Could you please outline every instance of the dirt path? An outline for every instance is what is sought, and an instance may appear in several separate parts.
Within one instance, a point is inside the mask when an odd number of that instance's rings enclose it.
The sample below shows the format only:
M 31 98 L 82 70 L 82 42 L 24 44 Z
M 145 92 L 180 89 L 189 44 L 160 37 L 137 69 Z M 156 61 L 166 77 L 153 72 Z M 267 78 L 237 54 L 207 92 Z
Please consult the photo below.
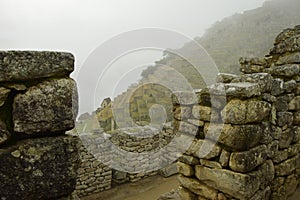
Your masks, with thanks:
M 80 200 L 157 200 L 159 196 L 170 191 L 179 187 L 177 177 L 176 175 L 169 178 L 163 178 L 160 176 L 155 176 L 144 179 L 135 183 L 129 183 L 117 186 L 110 190 L 106 191 L 96 194 L 81 198 Z M 300 200 L 300 187 L 297 191 L 293 196 L 288 199 L 290 200 Z
M 159 176 L 155 176 L 144 179 L 135 183 L 130 183 L 117 186 L 110 190 L 106 191 L 96 194 L 81 198 L 81 200 L 156 200 L 161 195 L 179 187 L 177 177 L 176 175 L 168 178 L 163 178 Z

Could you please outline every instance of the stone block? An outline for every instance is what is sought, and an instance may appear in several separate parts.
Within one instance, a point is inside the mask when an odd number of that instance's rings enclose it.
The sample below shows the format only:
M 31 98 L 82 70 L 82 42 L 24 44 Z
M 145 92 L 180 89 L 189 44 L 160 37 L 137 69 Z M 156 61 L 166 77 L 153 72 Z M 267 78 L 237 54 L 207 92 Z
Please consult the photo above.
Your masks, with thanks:
M 180 107 L 176 107 L 174 110 L 173 115 L 174 113 L 174 118 L 178 120 L 186 120 L 191 118 L 192 111 L 191 107 L 182 106 Z
M 257 167 L 262 164 L 267 160 L 268 150 L 266 145 L 262 145 L 257 147 L 256 147 L 249 150 L 250 151 L 238 152 L 233 152 L 230 157 L 229 165 L 232 170 L 238 172 L 246 173 L 251 171 Z
M 298 64 L 286 64 L 288 65 L 273 66 L 272 69 L 271 74 L 275 76 L 292 77 L 298 75 L 300 71 L 300 68 Z
M 229 102 L 222 111 L 221 114 L 222 118 L 225 123 L 240 124 L 244 124 L 263 121 L 269 114 L 271 110 L 271 104 L 268 103 L 263 101 L 255 100 L 248 100 L 244 101 L 235 99 Z
M 300 160 L 299 155 L 297 155 L 283 162 L 278 165 L 275 166 L 275 171 L 277 176 L 284 176 L 292 174 L 292 172 L 296 169 L 300 167 Z
M 25 81 L 36 79 L 46 78 L 51 77 L 57 77 L 68 76 L 74 69 L 74 59 L 73 55 L 69 53 L 57 52 L 52 52 L 22 51 L 0 51 L 0 82 Z
M 289 110 L 300 110 L 300 96 L 298 96 L 294 98 L 289 102 L 288 107 Z
M 293 121 L 293 113 L 289 112 L 278 112 L 277 115 L 277 122 L 278 126 L 283 127 L 290 127 L 292 125 Z
M 257 192 L 261 185 L 265 185 L 269 183 L 274 177 L 274 167 L 272 161 L 267 161 L 255 171 L 248 174 L 243 174 L 234 172 L 224 169 L 212 169 L 198 165 L 196 166 L 195 171 L 196 176 L 201 182 L 222 192 L 239 199 L 248 199 L 254 195 Z
M 181 186 L 200 196 L 204 197 L 208 199 L 217 199 L 218 192 L 214 189 L 211 187 L 207 186 L 207 185 L 200 182 L 199 180 L 192 178 L 185 177 L 181 175 L 180 174 L 178 178 Z
M 174 164 L 171 164 L 167 166 L 160 170 L 160 172 L 159 172 L 161 176 L 165 177 L 165 178 L 169 177 L 178 173 L 177 168 L 177 167 L 176 163 L 172 163 Z
M 216 81 L 220 83 L 229 83 L 234 79 L 238 77 L 237 75 L 226 73 L 219 73 L 217 76 Z
M 74 122 L 76 118 L 78 109 L 76 83 L 71 79 L 65 78 L 63 79 L 54 79 L 42 82 L 35 86 L 31 87 L 23 94 L 16 95 L 13 105 L 13 117 L 14 131 L 26 136 L 30 136 L 37 135 L 41 133 L 51 135 L 51 133 L 63 132 L 74 128 Z
M 191 166 L 187 164 L 181 162 L 177 162 L 177 171 L 181 174 L 185 176 L 189 177 L 194 175 L 194 168 Z
M 196 157 L 185 155 L 181 155 L 183 156 L 179 157 L 178 161 L 183 162 L 181 163 L 185 163 L 189 165 L 195 165 L 199 164 L 199 159 L 195 158 Z
M 201 159 L 201 158 L 206 159 L 208 160 L 219 156 L 221 151 L 221 148 L 215 143 L 209 140 L 198 140 L 193 148 L 193 153 L 192 151 L 193 156 L 194 156 Z
M 263 133 L 262 135 L 263 128 L 259 125 L 246 125 L 214 124 L 210 124 L 206 123 L 204 129 L 205 137 L 208 138 L 212 140 L 217 140 L 219 144 L 220 143 L 228 147 L 233 150 L 238 151 L 247 150 L 257 145 L 262 139 Z
M 0 169 L 0 199 L 20 200 L 37 199 L 56 199 L 59 197 L 68 195 L 75 189 L 77 173 L 80 163 L 78 148 L 80 148 L 78 137 L 66 136 L 60 136 L 58 137 L 40 138 L 36 139 L 24 140 L 18 142 L 14 145 L 0 151 L 0 158 L 1 162 Z
M 177 91 L 179 92 L 174 92 L 172 95 L 172 101 L 174 104 L 181 105 L 193 105 L 198 103 L 198 99 L 197 95 L 193 92 L 189 91 L 179 91 L 181 92 Z
M 294 64 L 300 63 L 300 52 L 297 52 L 293 53 L 280 56 L 276 63 L 276 65 Z
M 260 95 L 262 91 L 262 90 L 259 84 L 257 83 L 242 82 L 240 83 L 233 83 L 225 84 L 226 95 L 230 97 L 248 98 Z

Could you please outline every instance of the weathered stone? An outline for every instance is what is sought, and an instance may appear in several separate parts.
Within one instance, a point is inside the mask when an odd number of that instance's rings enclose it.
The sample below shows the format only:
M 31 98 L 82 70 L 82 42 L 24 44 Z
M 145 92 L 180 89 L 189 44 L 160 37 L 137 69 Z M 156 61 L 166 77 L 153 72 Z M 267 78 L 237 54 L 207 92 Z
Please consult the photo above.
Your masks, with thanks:
M 222 118 L 225 123 L 240 124 L 245 124 L 255 122 L 260 122 L 268 116 L 271 110 L 271 105 L 268 103 L 263 101 L 253 100 L 242 101 L 240 100 L 231 100 L 225 107 L 222 111 L 221 114 Z
M 298 96 L 296 97 L 289 102 L 288 109 L 291 110 L 299 110 L 300 108 L 300 96 Z
M 199 164 L 199 159 L 195 158 L 196 157 L 185 155 L 183 155 L 179 157 L 178 161 L 185 163 L 189 165 L 194 165 Z
M 193 110 L 192 111 L 193 117 L 202 121 L 215 121 L 215 122 L 219 121 L 219 111 L 218 111 L 214 108 L 209 107 L 205 106 L 201 106 L 195 105 L 197 106 L 193 106 Z
M 174 123 L 175 129 L 176 130 L 179 132 L 188 134 L 192 136 L 195 136 L 196 135 L 198 131 L 198 127 L 192 124 L 186 123 L 188 122 L 180 121 L 176 121 L 176 123 Z
M 203 127 L 205 123 L 204 122 L 204 121 L 193 119 L 189 119 L 187 120 L 188 122 L 189 123 L 199 127 Z
M 205 124 L 204 129 L 205 137 L 213 140 L 217 140 L 221 144 L 225 145 L 231 149 L 240 151 L 241 150 L 247 150 L 257 145 L 262 139 L 262 127 L 258 125 L 246 125 L 214 124 L 207 124 L 209 123 Z
M 192 154 L 196 157 L 201 159 L 201 158 L 205 159 L 209 159 L 208 160 L 216 157 L 220 155 L 221 149 L 218 145 L 209 140 L 198 140 L 194 148 L 193 148 L 194 150 Z
M 179 194 L 180 200 L 197 200 L 197 199 L 196 195 L 190 192 L 189 190 L 182 187 L 179 187 Z
M 10 90 L 2 87 L 0 87 L 0 107 L 3 106 L 10 92 Z
M 243 83 L 233 83 L 225 84 L 226 94 L 228 96 L 245 98 L 249 98 L 251 97 L 260 95 L 262 91 L 260 85 L 257 83 L 241 82 Z
M 288 176 L 285 181 L 284 185 L 287 196 L 289 196 L 293 194 L 297 188 L 298 180 L 297 182 L 297 177 L 294 173 L 293 175 Z
M 270 188 L 271 187 L 267 187 L 263 190 L 260 190 L 257 192 L 255 194 L 250 200 L 269 200 L 270 198 L 271 192 L 272 192 Z
M 300 127 L 298 126 L 294 126 L 292 130 L 293 130 L 294 135 L 293 142 L 296 143 L 297 141 L 297 144 L 300 140 Z
M 172 98 L 172 102 L 175 104 L 182 105 L 193 105 L 197 103 L 198 103 L 198 99 L 197 95 L 193 92 L 187 91 L 185 92 L 182 91 L 178 92 L 173 92 Z
M 41 133 L 47 133 L 49 134 L 57 132 L 63 132 L 72 129 L 74 126 L 74 121 L 76 118 L 78 108 L 77 101 L 77 94 L 75 82 L 71 79 L 53 79 L 41 83 L 28 89 L 26 93 L 17 95 L 14 100 L 13 107 L 13 115 L 14 131 L 27 135 L 35 135 Z
M 277 176 L 284 176 L 292 174 L 292 173 L 295 169 L 300 167 L 300 162 L 299 155 L 296 156 L 287 160 L 283 162 L 278 165 L 275 166 L 275 171 Z
M 261 184 L 265 184 L 269 182 L 273 179 L 274 175 L 274 167 L 271 161 L 269 161 L 264 164 L 258 168 L 258 170 L 249 174 L 242 174 L 223 169 L 212 169 L 198 165 L 196 166 L 195 171 L 196 176 L 201 182 L 232 196 L 239 199 L 248 199 L 254 195 L 259 188 Z
M 288 110 L 288 100 L 287 96 L 281 96 L 279 97 L 278 97 L 274 105 L 275 107 L 277 112 L 284 112 Z
M 283 177 L 275 177 L 271 183 L 271 187 L 272 191 L 278 191 L 280 187 L 284 184 L 285 178 Z
M 297 88 L 297 84 L 295 80 L 291 80 L 286 82 L 285 82 L 283 86 L 283 89 L 286 90 L 284 91 L 288 93 L 292 92 Z
M 220 83 L 229 83 L 234 79 L 238 77 L 237 75 L 225 73 L 219 73 L 217 76 L 216 81 Z
M 261 92 L 268 92 L 270 90 L 272 82 L 272 76 L 270 74 L 266 73 L 255 73 L 253 74 L 244 74 L 240 76 L 233 80 L 232 79 L 232 83 L 245 82 L 253 83 L 258 84 L 259 84 Z
M 233 152 L 230 157 L 229 165 L 232 170 L 238 172 L 249 172 L 251 171 L 263 163 L 267 160 L 268 149 L 267 149 L 266 145 L 262 145 L 260 146 L 259 146 L 244 152 Z
M 218 192 L 214 189 L 210 187 L 205 184 L 202 183 L 197 180 L 192 178 L 188 178 L 181 175 L 179 175 L 179 181 L 181 186 L 185 188 L 186 188 L 192 192 L 196 194 L 204 197 L 210 199 L 217 199 L 217 196 Z
M 231 155 L 230 152 L 226 151 L 227 150 L 222 149 L 222 151 L 220 155 L 219 162 L 223 167 L 227 167 L 229 163 L 230 155 Z
M 5 123 L 0 120 L 0 145 L 4 144 L 5 143 L 10 139 L 11 135 L 7 129 L 6 125 L 5 124 Z
M 294 52 L 296 53 L 289 54 L 282 56 L 280 56 L 276 63 L 276 65 L 292 64 L 295 64 L 300 63 L 300 52 Z
M 267 145 L 268 153 L 267 151 L 267 156 L 270 158 L 274 158 L 278 152 L 279 146 L 279 142 L 276 140 L 275 140 L 271 142 Z
M 223 109 L 226 104 L 227 98 L 224 90 L 224 94 L 220 95 L 216 95 L 212 93 L 211 94 L 209 90 L 205 90 L 198 93 L 197 94 L 197 95 L 199 99 L 199 103 L 200 105 L 210 107 L 219 109 Z
M 56 137 L 33 139 L 20 141 L 14 145 L 6 149 L 1 150 L 0 155 L 1 164 L 0 167 L 0 198 L 3 199 L 19 200 L 36 199 L 56 199 L 56 198 L 68 195 L 75 189 L 77 172 L 80 163 L 78 154 L 79 144 L 79 139 L 71 136 L 59 136 L 61 137 Z
M 158 199 L 159 200 L 180 200 L 179 191 L 177 190 L 173 190 L 169 192 L 160 196 Z
M 174 164 L 171 164 L 167 166 L 160 170 L 159 174 L 160 172 L 160 176 L 161 175 L 166 178 L 176 174 L 178 173 L 177 168 L 177 167 L 176 163 L 172 163 Z
M 284 130 L 280 136 L 279 141 L 279 148 L 281 149 L 286 148 L 290 147 L 289 146 L 292 142 L 294 138 L 294 131 L 293 133 L 292 129 L 286 129 L 288 130 Z
M 292 125 L 293 121 L 293 113 L 289 112 L 278 112 L 277 115 L 277 124 L 281 127 L 290 127 Z
M 284 91 L 284 81 L 280 79 L 274 79 L 270 82 L 272 83 L 271 86 L 271 95 L 277 96 L 283 93 Z
M 274 66 L 272 69 L 272 70 L 271 74 L 277 76 L 292 77 L 299 74 L 300 70 L 300 69 L 299 65 L 295 64 L 286 64 L 288 65 Z
M 277 98 L 276 100 L 276 97 L 268 93 L 263 93 L 262 95 L 262 99 L 268 102 L 272 103 L 276 102 Z
M 179 120 L 183 120 L 190 119 L 192 111 L 191 107 L 181 106 L 182 107 L 177 107 L 175 108 L 173 114 L 174 112 L 174 118 Z
M 55 52 L 46 52 L 24 51 L 9 51 L 3 52 L 3 50 L 0 54 L 0 81 L 25 81 L 49 77 L 57 77 L 66 76 L 70 74 L 74 69 L 74 59 L 73 55 L 69 53 Z
M 200 161 L 201 165 L 211 168 L 213 168 L 222 169 L 222 168 L 221 164 L 215 161 L 212 161 L 204 159 L 200 159 Z
M 181 162 L 177 162 L 177 170 L 179 173 L 184 175 L 185 176 L 189 177 L 194 175 L 194 168 L 191 166 L 187 164 Z

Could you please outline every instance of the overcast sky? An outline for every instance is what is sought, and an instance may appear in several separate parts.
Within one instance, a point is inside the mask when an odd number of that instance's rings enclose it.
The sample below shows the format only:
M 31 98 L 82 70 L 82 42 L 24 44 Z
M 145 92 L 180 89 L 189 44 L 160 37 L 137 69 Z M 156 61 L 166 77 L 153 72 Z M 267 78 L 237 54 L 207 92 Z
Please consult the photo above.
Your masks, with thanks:
M 149 27 L 161 28 L 175 31 L 192 38 L 202 35 L 213 23 L 231 15 L 259 7 L 263 4 L 264 0 L 0 0 L 0 50 L 20 49 L 25 50 L 55 50 L 72 52 L 76 57 L 76 70 L 71 76 L 76 79 L 80 68 L 91 53 L 100 45 L 114 36 L 129 31 Z M 107 75 L 112 83 L 107 83 L 106 91 L 102 91 L 98 97 L 100 102 L 103 97 L 111 95 L 109 92 L 122 74 L 117 73 L 120 65 L 116 65 L 115 69 L 110 71 Z M 81 112 L 86 111 L 92 111 L 96 105 L 86 105 L 84 98 L 94 98 L 92 97 L 83 97 L 81 90 L 90 87 L 87 83 L 79 82 Z M 144 52 L 136 55 L 137 59 L 143 57 L 143 62 L 138 62 L 143 64 L 152 62 L 161 56 L 161 52 Z M 125 63 L 132 65 L 128 60 L 134 61 L 135 57 L 131 55 Z M 104 70 L 103 65 L 94 70 Z M 126 88 L 127 84 L 123 84 L 121 88 Z M 90 74 L 87 73 L 85 77 L 89 78 Z M 124 62 L 120 62 L 124 66 Z

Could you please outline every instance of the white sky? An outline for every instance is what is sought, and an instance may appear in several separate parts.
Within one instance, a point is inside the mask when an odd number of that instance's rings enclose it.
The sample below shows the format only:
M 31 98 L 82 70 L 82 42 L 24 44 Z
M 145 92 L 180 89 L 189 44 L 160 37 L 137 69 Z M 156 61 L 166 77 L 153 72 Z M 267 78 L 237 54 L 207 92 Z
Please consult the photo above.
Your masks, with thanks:
M 167 29 L 176 31 L 190 37 L 200 36 L 214 23 L 230 15 L 259 7 L 263 4 L 264 0 L 0 0 L 0 50 L 20 49 L 25 50 L 60 50 L 72 52 L 76 57 L 76 72 L 72 75 L 75 79 L 80 68 L 90 53 L 102 43 L 107 40 L 116 35 L 124 32 L 147 27 L 153 27 Z M 114 76 L 114 72 L 111 72 L 111 83 L 108 83 L 107 91 L 103 91 L 99 98 L 110 95 L 109 92 L 118 78 L 123 75 L 118 76 Z M 98 105 L 85 105 L 85 98 L 91 98 L 81 96 L 80 99 L 81 112 L 86 111 L 91 111 Z M 160 57 L 160 53 L 154 53 L 145 58 L 142 63 L 146 63 L 155 60 Z M 80 82 L 79 90 L 83 90 L 90 86 Z M 100 66 L 98 70 L 104 70 Z M 89 73 L 85 75 L 89 78 Z M 127 87 L 126 83 L 123 88 Z

